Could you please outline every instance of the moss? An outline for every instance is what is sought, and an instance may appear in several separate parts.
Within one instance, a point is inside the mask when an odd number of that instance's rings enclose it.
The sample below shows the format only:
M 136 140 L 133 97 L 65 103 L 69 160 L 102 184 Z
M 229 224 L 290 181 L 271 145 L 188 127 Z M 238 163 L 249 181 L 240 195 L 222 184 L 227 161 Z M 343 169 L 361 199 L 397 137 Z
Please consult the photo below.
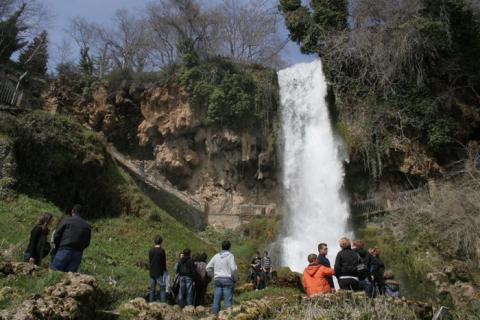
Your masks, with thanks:
M 196 108 L 207 109 L 207 125 L 215 127 L 227 127 L 238 130 L 251 130 L 260 126 L 269 120 L 276 108 L 276 75 L 274 71 L 257 65 L 241 65 L 222 58 L 217 58 L 189 64 L 184 63 L 178 70 L 178 78 L 180 82 L 187 90 L 191 104 Z

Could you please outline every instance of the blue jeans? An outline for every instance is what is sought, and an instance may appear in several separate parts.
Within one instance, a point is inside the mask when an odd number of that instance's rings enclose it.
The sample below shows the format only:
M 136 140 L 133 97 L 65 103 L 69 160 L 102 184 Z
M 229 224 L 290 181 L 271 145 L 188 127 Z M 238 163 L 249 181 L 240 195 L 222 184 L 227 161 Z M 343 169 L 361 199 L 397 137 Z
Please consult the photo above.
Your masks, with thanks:
M 82 256 L 82 252 L 80 251 L 68 249 L 59 249 L 54 258 L 51 267 L 52 269 L 65 272 L 77 272 L 81 262 Z
M 367 279 L 362 279 L 364 280 L 360 280 L 359 283 L 360 289 L 364 290 L 368 297 L 372 298 L 373 296 L 373 286 L 371 282 Z
M 181 308 L 185 307 L 187 305 L 193 305 L 193 280 L 191 277 L 187 276 L 180 276 L 179 280 L 180 286 L 179 290 L 178 303 Z
M 156 290 L 157 284 L 159 285 L 160 289 L 160 302 L 165 303 L 166 303 L 166 288 L 165 277 L 163 276 L 157 277 L 159 278 L 150 277 L 149 288 L 149 302 L 153 302 L 155 300 L 156 294 Z
M 227 308 L 231 307 L 233 302 L 233 291 L 234 283 L 231 278 L 215 278 L 214 281 L 214 299 L 212 308 L 212 312 L 215 314 L 219 313 L 221 306 L 221 302 L 222 296 L 224 301 L 224 307 Z

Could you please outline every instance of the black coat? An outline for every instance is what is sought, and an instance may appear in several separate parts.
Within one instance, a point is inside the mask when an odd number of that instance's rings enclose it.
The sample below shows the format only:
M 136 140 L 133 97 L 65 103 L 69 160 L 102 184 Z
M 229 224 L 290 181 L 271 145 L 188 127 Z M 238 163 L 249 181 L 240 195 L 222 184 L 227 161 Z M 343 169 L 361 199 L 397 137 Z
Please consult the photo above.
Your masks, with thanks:
M 44 256 L 44 253 L 46 245 L 48 233 L 48 229 L 44 228 L 40 226 L 35 226 L 31 231 L 29 243 L 27 249 L 24 251 L 29 254 L 31 258 L 35 258 L 35 264 L 40 266 L 41 261 Z
M 365 264 L 366 268 L 364 271 L 359 273 L 359 277 L 361 281 L 362 280 L 368 278 L 370 279 L 371 276 L 370 271 L 371 269 L 373 256 L 370 255 L 367 250 L 363 249 L 354 249 L 354 251 L 358 254 L 360 258 L 362 263 Z
M 196 269 L 193 261 L 190 256 L 186 256 L 188 257 L 184 257 L 178 262 L 176 272 L 181 276 L 187 276 L 193 278 L 191 279 L 195 278 Z
M 341 250 L 336 256 L 334 270 L 335 268 L 335 276 L 338 278 L 342 276 L 347 276 L 358 277 L 357 266 L 360 261 L 358 254 L 349 247 Z
M 89 224 L 79 216 L 75 215 L 64 218 L 60 223 L 54 235 L 55 247 L 59 249 L 70 249 L 80 251 L 82 251 L 89 246 L 91 237 L 91 228 Z

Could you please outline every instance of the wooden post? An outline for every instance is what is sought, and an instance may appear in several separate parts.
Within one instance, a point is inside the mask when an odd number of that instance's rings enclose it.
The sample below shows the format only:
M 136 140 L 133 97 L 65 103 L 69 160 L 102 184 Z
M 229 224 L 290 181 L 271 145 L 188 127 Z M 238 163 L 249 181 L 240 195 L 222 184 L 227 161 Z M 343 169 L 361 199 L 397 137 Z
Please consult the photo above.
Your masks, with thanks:
M 437 188 L 435 180 L 432 178 L 428 180 L 429 192 L 431 198 L 435 198 L 434 197 L 437 192 Z

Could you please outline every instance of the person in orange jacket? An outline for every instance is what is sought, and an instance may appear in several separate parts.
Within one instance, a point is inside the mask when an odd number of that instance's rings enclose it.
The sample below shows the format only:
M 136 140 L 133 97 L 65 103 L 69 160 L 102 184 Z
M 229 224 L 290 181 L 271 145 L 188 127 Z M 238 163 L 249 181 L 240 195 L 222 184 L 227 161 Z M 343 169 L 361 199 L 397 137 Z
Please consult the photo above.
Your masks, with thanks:
M 329 293 L 333 291 L 328 281 L 328 277 L 334 275 L 334 269 L 326 267 L 317 263 L 317 254 L 309 254 L 308 259 L 309 264 L 304 270 L 302 277 L 302 283 L 304 290 L 309 298 L 310 297 L 322 293 Z

